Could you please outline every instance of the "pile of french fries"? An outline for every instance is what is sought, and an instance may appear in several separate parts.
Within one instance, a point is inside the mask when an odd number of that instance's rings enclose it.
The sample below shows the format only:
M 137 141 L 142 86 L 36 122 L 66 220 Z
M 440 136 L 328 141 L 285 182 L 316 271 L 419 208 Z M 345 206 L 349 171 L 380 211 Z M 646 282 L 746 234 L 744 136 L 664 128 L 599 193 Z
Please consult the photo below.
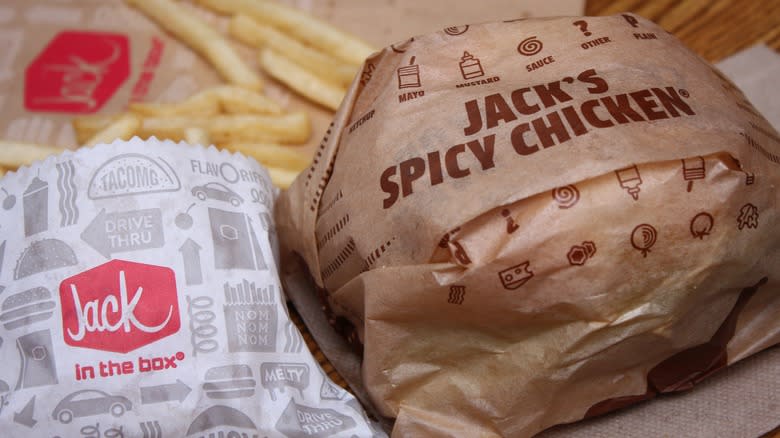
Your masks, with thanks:
M 125 113 L 110 115 L 100 114 L 75 118 L 72 122 L 78 146 L 88 146 L 132 137 L 165 139 L 203 145 L 212 145 L 253 157 L 268 168 L 274 184 L 286 189 L 301 171 L 308 166 L 310 158 L 289 146 L 306 143 L 311 135 L 311 124 L 308 114 L 302 111 L 286 112 L 282 106 L 261 93 L 264 85 L 261 75 L 244 61 L 226 38 L 187 7 L 174 0 L 125 0 L 208 61 L 228 84 L 207 88 L 177 103 L 130 103 Z M 358 39 L 301 11 L 267 0 L 194 0 L 197 4 L 221 15 L 230 15 L 228 34 L 236 40 L 257 49 L 257 62 L 264 73 L 308 100 L 327 109 L 336 110 L 364 59 L 375 49 Z M 53 146 L 0 141 L 0 174 L 64 150 Z

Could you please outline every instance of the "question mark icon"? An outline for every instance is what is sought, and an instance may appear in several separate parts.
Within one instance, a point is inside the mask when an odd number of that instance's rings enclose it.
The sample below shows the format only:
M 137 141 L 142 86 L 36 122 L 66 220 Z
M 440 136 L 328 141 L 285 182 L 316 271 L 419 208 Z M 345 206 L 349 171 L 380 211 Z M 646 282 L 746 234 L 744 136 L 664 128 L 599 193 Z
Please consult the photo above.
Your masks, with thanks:
M 580 31 L 583 32 L 584 36 L 589 36 L 593 34 L 587 30 L 588 25 L 586 21 L 582 20 L 579 20 L 572 23 L 573 25 L 578 26 Z

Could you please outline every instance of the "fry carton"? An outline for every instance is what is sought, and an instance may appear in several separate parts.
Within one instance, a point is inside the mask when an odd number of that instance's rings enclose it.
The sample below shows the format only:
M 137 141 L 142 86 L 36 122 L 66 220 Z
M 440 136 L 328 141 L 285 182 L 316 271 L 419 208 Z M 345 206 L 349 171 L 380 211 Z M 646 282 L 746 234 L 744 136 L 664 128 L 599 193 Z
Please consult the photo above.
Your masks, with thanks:
M 320 368 L 288 314 L 279 280 L 273 203 L 276 193 L 264 168 L 241 155 L 166 141 L 133 139 L 57 155 L 7 174 L 0 182 L 0 190 L 7 195 L 0 214 L 0 429 L 6 437 L 44 436 L 187 437 L 235 436 L 344 437 L 384 436 L 366 417 L 358 402 L 346 391 L 334 384 Z

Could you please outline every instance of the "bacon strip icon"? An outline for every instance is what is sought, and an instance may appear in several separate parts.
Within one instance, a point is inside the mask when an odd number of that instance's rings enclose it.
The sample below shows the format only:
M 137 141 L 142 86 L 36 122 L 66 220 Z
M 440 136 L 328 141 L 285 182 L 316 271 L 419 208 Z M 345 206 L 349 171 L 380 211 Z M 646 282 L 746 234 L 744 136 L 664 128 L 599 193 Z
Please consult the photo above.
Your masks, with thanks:
M 58 205 L 61 216 L 60 226 L 63 227 L 73 225 L 77 223 L 79 216 L 79 211 L 76 203 L 77 193 L 77 188 L 75 184 L 75 167 L 72 161 L 70 160 L 65 162 L 56 164 L 57 174 L 58 174 L 57 183 L 57 188 L 60 196 Z

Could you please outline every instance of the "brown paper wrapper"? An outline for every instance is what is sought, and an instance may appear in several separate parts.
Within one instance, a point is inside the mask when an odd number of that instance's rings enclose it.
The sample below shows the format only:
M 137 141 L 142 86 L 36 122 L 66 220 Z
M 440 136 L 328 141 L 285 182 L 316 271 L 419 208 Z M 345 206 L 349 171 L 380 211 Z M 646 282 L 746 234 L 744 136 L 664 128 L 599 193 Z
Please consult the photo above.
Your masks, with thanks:
M 315 156 L 313 164 L 279 200 L 278 221 L 283 244 L 303 258 L 317 286 L 327 291 L 327 304 L 334 317 L 350 320 L 363 344 L 362 382 L 382 415 L 395 418 L 394 436 L 529 436 L 551 426 L 593 416 L 666 392 L 685 390 L 725 366 L 780 342 L 780 237 L 777 233 L 780 145 L 777 134 L 731 83 L 665 31 L 640 17 L 626 14 L 602 18 L 525 20 L 450 28 L 389 47 L 367 60 Z

